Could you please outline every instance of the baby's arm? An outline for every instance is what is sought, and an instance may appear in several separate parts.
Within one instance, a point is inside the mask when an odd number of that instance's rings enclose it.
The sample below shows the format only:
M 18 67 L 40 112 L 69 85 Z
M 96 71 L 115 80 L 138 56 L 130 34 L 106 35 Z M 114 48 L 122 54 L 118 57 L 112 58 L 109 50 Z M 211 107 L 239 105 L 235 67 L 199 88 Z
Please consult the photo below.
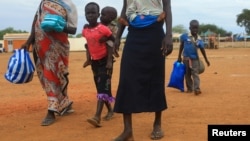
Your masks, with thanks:
M 108 37 L 106 36 L 102 36 L 104 37 L 100 38 L 99 42 L 102 43 L 106 42 L 106 41 L 110 40 L 114 42 L 115 40 L 114 36 L 112 35 Z

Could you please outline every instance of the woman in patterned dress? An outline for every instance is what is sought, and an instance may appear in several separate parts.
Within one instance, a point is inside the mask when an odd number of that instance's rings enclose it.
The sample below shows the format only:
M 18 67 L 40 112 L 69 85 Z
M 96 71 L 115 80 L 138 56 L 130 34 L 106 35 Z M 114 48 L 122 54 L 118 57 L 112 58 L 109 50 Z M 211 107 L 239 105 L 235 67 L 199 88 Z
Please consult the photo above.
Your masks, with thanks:
M 41 123 L 42 126 L 46 126 L 50 125 L 55 122 L 55 113 L 62 115 L 73 111 L 72 106 L 73 101 L 69 99 L 67 91 L 67 87 L 69 82 L 68 78 L 69 72 L 68 73 L 69 53 L 69 49 L 70 47 L 68 39 L 68 34 L 75 34 L 77 25 L 77 10 L 75 6 L 71 0 L 41 0 L 41 2 L 36 13 L 33 21 L 31 33 L 26 43 L 21 47 L 28 50 L 31 44 L 33 48 L 33 55 L 37 73 L 38 77 L 45 92 L 47 96 L 48 104 L 47 114 Z M 66 20 L 66 24 L 62 31 L 60 32 L 52 30 L 50 31 L 46 31 L 41 28 L 41 24 L 46 14 L 50 14 L 62 16 Z

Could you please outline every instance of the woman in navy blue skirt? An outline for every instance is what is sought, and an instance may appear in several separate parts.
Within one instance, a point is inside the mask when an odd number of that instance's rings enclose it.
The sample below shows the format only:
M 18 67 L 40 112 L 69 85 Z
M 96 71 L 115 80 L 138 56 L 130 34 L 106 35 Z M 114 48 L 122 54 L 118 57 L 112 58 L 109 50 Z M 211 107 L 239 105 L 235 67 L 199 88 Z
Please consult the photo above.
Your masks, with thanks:
M 171 4 L 170 0 L 133 0 L 137 3 L 133 3 L 129 0 L 124 0 L 123 10 L 122 8 L 121 18 L 129 20 L 128 33 L 123 51 L 121 60 L 120 77 L 114 108 L 114 112 L 123 114 L 124 130 L 114 141 L 124 141 L 133 140 L 132 121 L 132 113 L 151 112 L 155 112 L 155 119 L 153 125 L 153 130 L 151 134 L 151 139 L 160 139 L 164 136 L 161 127 L 161 116 L 163 110 L 167 109 L 167 104 L 165 94 L 165 57 L 171 53 L 173 48 L 172 39 L 172 19 Z M 121 36 L 125 28 L 125 25 L 120 24 L 117 34 L 115 45 L 115 49 L 119 48 Z M 166 17 L 164 17 L 162 21 L 158 21 L 157 19 L 162 12 L 166 12 Z M 167 32 L 165 34 L 163 27 L 165 21 L 165 23 Z

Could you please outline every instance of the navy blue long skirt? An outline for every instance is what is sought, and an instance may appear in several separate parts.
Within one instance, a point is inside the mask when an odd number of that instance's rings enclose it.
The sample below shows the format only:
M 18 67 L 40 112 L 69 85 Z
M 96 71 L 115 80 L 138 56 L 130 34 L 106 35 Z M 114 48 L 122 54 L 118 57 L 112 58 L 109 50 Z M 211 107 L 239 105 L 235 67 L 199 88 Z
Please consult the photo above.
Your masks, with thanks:
M 162 54 L 161 48 L 163 39 L 165 34 L 163 28 L 163 22 L 158 22 L 148 27 L 139 29 L 130 26 L 128 34 L 123 51 L 121 61 L 120 72 L 120 76 L 118 88 L 116 96 L 116 101 L 114 107 L 114 112 L 121 113 L 129 113 L 152 112 L 156 112 L 161 111 L 167 108 L 167 105 L 165 93 L 165 58 Z

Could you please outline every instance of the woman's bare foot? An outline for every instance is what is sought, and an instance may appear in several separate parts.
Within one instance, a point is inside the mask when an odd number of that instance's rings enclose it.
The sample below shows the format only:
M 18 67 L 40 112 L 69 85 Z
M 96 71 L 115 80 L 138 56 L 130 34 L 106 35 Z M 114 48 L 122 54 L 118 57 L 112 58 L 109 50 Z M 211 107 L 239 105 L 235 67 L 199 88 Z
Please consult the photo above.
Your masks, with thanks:
M 113 140 L 114 141 L 134 141 L 134 138 L 132 132 L 126 131 L 128 132 L 124 131 L 123 133 Z

